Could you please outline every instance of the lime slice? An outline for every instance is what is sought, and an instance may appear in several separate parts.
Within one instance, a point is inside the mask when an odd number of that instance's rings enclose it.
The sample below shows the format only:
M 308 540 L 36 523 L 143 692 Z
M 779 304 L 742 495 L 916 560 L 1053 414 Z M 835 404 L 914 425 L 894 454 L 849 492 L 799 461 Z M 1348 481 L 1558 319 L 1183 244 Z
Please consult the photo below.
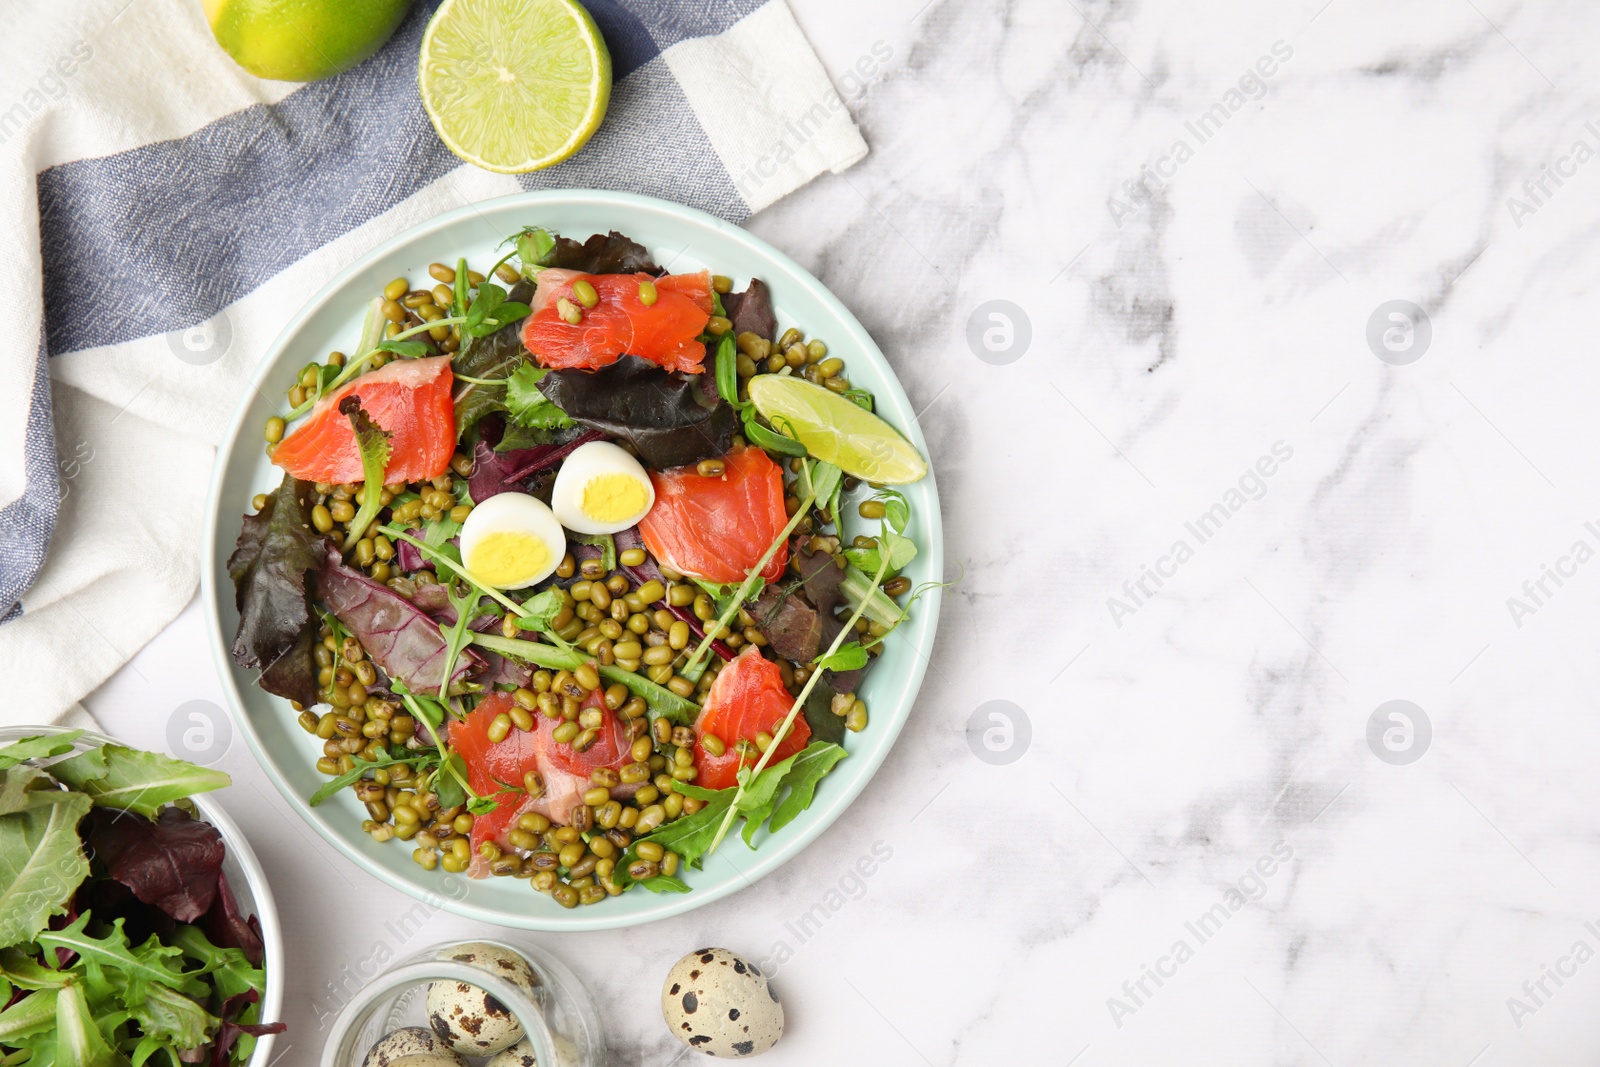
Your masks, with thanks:
M 587 11 L 573 0 L 443 0 L 425 31 L 419 61 L 419 86 L 423 105 L 443 142 L 460 158 L 497 173 L 523 173 L 557 164 L 577 152 L 599 127 L 608 106 L 612 76 L 611 58 L 599 30 Z
M 926 474 L 927 464 L 918 451 L 884 420 L 841 395 L 797 377 L 777 374 L 760 374 L 748 380 L 748 395 L 759 413 L 776 427 L 796 438 L 815 457 L 834 464 L 850 475 L 879 484 L 903 484 L 917 481 Z
M 218 44 L 244 69 L 261 78 L 302 82 L 320 79 L 350 68 L 371 55 L 389 38 L 405 16 L 410 0 L 204 0 L 203 9 Z

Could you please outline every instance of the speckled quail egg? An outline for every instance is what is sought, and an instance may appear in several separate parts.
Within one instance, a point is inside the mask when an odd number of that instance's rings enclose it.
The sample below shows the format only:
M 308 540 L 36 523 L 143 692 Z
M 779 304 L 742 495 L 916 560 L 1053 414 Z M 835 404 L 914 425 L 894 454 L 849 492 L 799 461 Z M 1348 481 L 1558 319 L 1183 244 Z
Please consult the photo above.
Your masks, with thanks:
M 785 1016 L 776 993 L 758 968 L 726 949 L 706 947 L 680 959 L 669 972 L 662 993 L 662 1013 L 671 1032 L 692 1049 L 712 1056 L 737 1058 L 757 1055 L 770 1049 L 781 1037 Z
M 435 1033 L 426 1027 L 408 1027 L 391 1032 L 375 1044 L 368 1052 L 363 1062 L 363 1067 L 466 1067 L 465 1061 Z
M 487 1067 L 537 1067 L 537 1060 L 531 1044 L 527 1038 L 524 1038 L 515 1045 L 499 1053 L 488 1062 Z
M 602 441 L 593 441 L 582 445 L 565 458 L 552 487 L 551 508 L 563 526 L 575 532 L 588 535 L 616 533 L 635 525 L 650 509 L 656 499 L 652 481 L 638 460 L 616 444 Z
M 473 508 L 463 524 L 460 536 L 461 561 L 479 580 L 496 589 L 519 589 L 537 583 L 554 572 L 566 552 L 566 535 L 549 506 L 537 498 L 521 492 L 504 492 L 488 498 Z
M 457 981 L 435 981 L 429 985 L 426 1000 L 428 1018 L 435 1032 L 451 1044 L 456 1052 L 469 1056 L 489 1056 L 507 1049 L 524 1037 L 523 1027 L 506 1006 L 481 988 Z M 446 951 L 439 957 L 475 966 L 506 980 L 533 998 L 538 979 L 525 959 L 510 950 L 489 943 L 468 943 Z

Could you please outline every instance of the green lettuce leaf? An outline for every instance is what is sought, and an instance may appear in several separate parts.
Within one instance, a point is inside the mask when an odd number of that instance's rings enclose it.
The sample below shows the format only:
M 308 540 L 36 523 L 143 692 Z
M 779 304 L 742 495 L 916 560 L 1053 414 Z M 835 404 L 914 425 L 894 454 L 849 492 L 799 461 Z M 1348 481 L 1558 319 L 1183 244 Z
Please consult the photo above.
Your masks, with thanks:
M 63 802 L 74 794 L 59 789 L 57 783 L 44 771 L 29 766 L 17 766 L 5 771 L 0 771 L 0 815 L 6 815 L 45 805 Z
M 362 407 L 359 396 L 352 394 L 340 401 L 338 410 L 350 420 L 362 461 L 364 482 L 361 506 L 350 526 L 342 549 L 348 553 L 355 545 L 381 509 L 384 479 L 391 454 L 391 434 L 376 424 Z
M 566 413 L 538 389 L 538 382 L 549 372 L 531 363 L 524 363 L 511 374 L 506 386 L 505 400 L 508 413 L 515 422 L 530 429 L 547 430 L 564 429 L 575 425 Z
M 25 761 L 52 757 L 71 751 L 74 743 L 85 732 L 79 729 L 65 733 L 25 738 L 0 748 L 0 770 L 5 770 Z
M 228 774 L 156 753 L 132 749 L 118 744 L 108 744 L 51 766 L 50 773 L 59 780 L 87 795 L 98 806 L 125 809 L 153 819 L 163 805 L 186 797 L 227 787 L 232 782 Z
M 55 997 L 54 1063 L 60 1067 L 127 1067 L 129 1061 L 111 1046 L 97 1024 L 83 990 L 77 982 L 71 982 L 62 988 Z
M 47 925 L 50 918 L 65 911 L 68 900 L 89 873 L 89 867 L 76 826 L 92 807 L 90 797 L 70 793 L 67 800 L 0 816 L 0 945 L 14 945 L 33 940 Z

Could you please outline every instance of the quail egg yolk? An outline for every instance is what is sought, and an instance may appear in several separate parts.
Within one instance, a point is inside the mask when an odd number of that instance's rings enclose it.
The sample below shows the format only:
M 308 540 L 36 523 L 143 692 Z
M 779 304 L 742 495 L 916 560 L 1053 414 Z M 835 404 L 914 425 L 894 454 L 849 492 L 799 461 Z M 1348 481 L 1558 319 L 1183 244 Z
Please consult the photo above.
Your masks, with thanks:
M 527 532 L 505 530 L 487 533 L 479 540 L 465 566 L 488 585 L 499 588 L 514 587 L 549 569 L 551 558 L 550 550 L 543 540 Z
M 645 511 L 650 503 L 646 488 L 634 477 L 621 473 L 606 473 L 592 478 L 584 486 L 580 504 L 585 515 L 598 522 L 613 523 L 624 521 Z

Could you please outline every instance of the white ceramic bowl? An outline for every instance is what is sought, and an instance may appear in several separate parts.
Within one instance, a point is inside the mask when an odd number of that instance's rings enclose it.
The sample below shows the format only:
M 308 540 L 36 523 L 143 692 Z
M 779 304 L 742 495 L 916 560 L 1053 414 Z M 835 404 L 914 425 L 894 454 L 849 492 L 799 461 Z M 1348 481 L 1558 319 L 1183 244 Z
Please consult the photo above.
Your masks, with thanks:
M 548 191 L 515 194 L 454 210 L 398 235 L 363 255 L 336 276 L 292 318 L 268 350 L 227 431 L 214 471 L 206 517 L 202 594 L 214 658 L 246 741 L 290 806 L 331 844 L 368 872 L 417 898 L 438 901 L 441 872 L 421 869 L 403 844 L 375 842 L 361 830 L 362 809 L 349 790 L 313 810 L 306 800 L 326 780 L 313 766 L 320 753 L 316 740 L 302 731 L 288 702 L 260 690 L 254 673 L 235 666 L 228 651 L 239 620 L 226 567 L 251 497 L 276 488 L 282 477 L 264 455 L 262 430 L 267 419 L 286 408 L 285 395 L 304 364 L 355 342 L 367 303 L 388 281 L 404 275 L 420 285 L 431 262 L 453 263 L 460 256 L 485 267 L 500 240 L 532 224 L 578 239 L 615 229 L 646 245 L 661 265 L 674 272 L 707 269 L 733 277 L 737 288 L 753 276 L 768 282 L 780 326 L 797 325 L 845 360 L 851 381 L 873 393 L 877 411 L 927 455 L 913 408 L 875 343 L 844 305 L 796 262 L 737 226 L 690 208 L 634 194 L 586 191 Z M 734 892 L 775 869 L 817 837 L 858 795 L 887 755 L 911 709 L 932 651 L 942 591 L 932 587 L 897 631 L 866 676 L 861 694 L 871 710 L 869 727 L 845 741 L 850 754 L 824 779 L 809 810 L 753 851 L 732 833 L 702 870 L 689 872 L 690 893 L 654 895 L 641 889 L 569 912 L 517 879 L 484 879 L 443 897 L 444 909 L 475 919 L 528 930 L 603 929 L 633 925 L 680 914 Z M 906 533 L 921 547 L 907 574 L 917 584 L 942 579 L 943 555 L 938 498 L 932 474 L 903 489 L 914 512 Z
M 242 832 L 226 813 L 214 794 L 199 794 L 191 798 L 203 821 L 213 825 L 222 837 L 226 850 L 223 868 L 242 914 L 258 916 L 264 948 L 263 965 L 267 979 L 261 1002 L 261 1021 L 274 1022 L 280 1020 L 284 985 L 282 975 L 284 957 L 278 913 L 265 873 Z M 67 733 L 68 729 L 52 726 L 25 726 L 21 727 L 0 727 L 0 746 L 30 737 Z M 259 1037 L 249 1064 L 267 1064 L 272 1062 L 272 1049 L 277 1035 Z M 74 744 L 74 751 L 80 752 L 108 743 L 121 743 L 112 738 L 86 731 Z

